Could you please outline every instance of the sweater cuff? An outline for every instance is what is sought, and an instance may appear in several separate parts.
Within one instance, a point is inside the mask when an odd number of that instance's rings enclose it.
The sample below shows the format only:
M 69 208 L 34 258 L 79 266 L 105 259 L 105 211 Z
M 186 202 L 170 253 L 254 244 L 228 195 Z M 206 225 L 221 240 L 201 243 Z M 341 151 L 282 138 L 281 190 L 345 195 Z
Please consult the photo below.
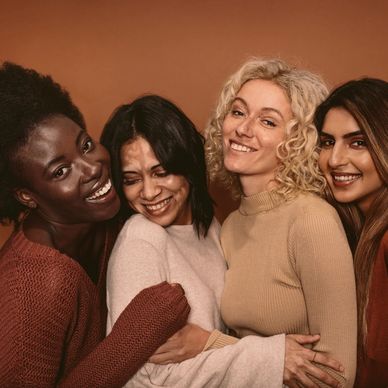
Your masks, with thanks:
M 225 346 L 234 344 L 239 341 L 239 339 L 225 334 L 221 332 L 218 330 L 213 330 L 210 335 L 204 347 L 203 351 L 205 351 L 211 349 L 216 349 L 221 348 Z

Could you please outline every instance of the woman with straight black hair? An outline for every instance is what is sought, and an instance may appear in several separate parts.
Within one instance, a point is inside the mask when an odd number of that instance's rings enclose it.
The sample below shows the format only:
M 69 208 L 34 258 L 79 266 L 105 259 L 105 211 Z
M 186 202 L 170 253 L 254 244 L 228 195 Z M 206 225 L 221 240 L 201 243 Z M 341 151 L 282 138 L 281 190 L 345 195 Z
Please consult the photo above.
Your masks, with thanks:
M 318 368 L 308 366 L 308 361 L 315 357 L 330 366 L 339 367 L 337 363 L 302 347 L 299 343 L 311 343 L 317 340 L 317 336 L 289 336 L 279 335 L 267 338 L 249 336 L 241 340 L 222 333 L 225 329 L 220 316 L 220 301 L 226 267 L 219 241 L 220 227 L 213 214 L 212 201 L 208 193 L 203 140 L 193 124 L 181 110 L 169 101 L 159 96 L 146 96 L 118 108 L 105 126 L 101 140 L 110 152 L 113 165 L 113 180 L 122 201 L 121 217 L 125 218 L 134 213 L 126 222 L 113 249 L 107 276 L 108 334 L 120 313 L 136 294 L 144 288 L 165 280 L 182 284 L 191 307 L 190 323 L 158 349 L 147 364 L 127 383 L 128 387 L 255 387 L 281 387 L 286 374 L 293 376 L 286 383 L 302 382 L 306 371 L 314 373 L 319 377 L 335 386 L 332 379 Z

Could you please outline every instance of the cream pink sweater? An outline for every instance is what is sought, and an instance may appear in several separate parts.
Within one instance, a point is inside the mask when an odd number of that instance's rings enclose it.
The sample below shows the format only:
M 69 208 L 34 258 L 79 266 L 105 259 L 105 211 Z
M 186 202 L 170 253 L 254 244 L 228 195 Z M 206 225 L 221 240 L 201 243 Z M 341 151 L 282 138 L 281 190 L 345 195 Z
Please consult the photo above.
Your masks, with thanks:
M 212 348 L 236 342 L 235 338 L 228 342 L 228 336 L 219 336 L 214 330 L 224 330 L 219 311 L 220 299 L 224 284 L 224 275 L 226 267 L 219 241 L 219 225 L 215 220 L 209 230 L 207 237 L 199 239 L 192 225 L 181 225 L 164 228 L 149 221 L 141 215 L 135 215 L 128 220 L 117 239 L 109 264 L 107 282 L 108 324 L 108 332 L 124 308 L 139 291 L 146 287 L 164 280 L 180 283 L 184 289 L 191 308 L 189 321 L 213 332 L 214 343 L 209 342 Z M 284 334 L 268 338 L 250 336 L 232 345 L 205 351 L 195 357 L 179 364 L 159 365 L 148 363 L 127 383 L 127 387 L 234 387 L 281 387 L 284 363 Z

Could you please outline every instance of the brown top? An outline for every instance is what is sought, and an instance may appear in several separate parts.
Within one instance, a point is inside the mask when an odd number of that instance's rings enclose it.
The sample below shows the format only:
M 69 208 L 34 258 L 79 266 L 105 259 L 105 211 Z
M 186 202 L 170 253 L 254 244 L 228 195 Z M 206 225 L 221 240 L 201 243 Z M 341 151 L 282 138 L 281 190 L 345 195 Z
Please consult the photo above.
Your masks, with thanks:
M 357 382 L 356 386 L 361 388 L 374 387 L 372 388 L 388 387 L 388 310 L 387 306 L 388 300 L 388 232 L 385 232 L 379 248 L 373 270 L 369 295 L 369 302 L 367 308 L 367 326 L 368 330 L 367 334 L 366 357 L 359 360 L 358 369 Z
M 100 257 L 97 285 L 93 283 L 81 266 L 74 260 L 52 248 L 29 241 L 20 230 L 14 233 L 0 251 L 0 379 L 2 387 L 35 386 L 39 387 L 68 386 L 114 387 L 123 385 L 164 341 L 185 323 L 189 309 L 185 299 L 178 290 L 165 283 L 143 291 L 128 305 L 118 320 L 110 336 L 104 339 L 107 313 L 105 301 L 106 285 L 105 281 L 107 264 L 115 234 L 106 232 L 105 248 Z

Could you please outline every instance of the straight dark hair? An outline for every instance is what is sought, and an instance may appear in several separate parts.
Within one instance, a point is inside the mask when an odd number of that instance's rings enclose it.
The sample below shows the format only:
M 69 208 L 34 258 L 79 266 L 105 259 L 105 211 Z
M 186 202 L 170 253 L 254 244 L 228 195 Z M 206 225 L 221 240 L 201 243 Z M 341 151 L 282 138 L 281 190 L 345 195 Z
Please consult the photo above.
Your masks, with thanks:
M 111 158 L 113 183 L 120 197 L 122 205 L 118 217 L 123 221 L 135 212 L 128 205 L 123 192 L 120 151 L 123 144 L 133 141 L 138 137 L 142 137 L 149 143 L 161 165 L 169 173 L 183 176 L 188 182 L 190 186 L 189 200 L 191 208 L 194 226 L 199 236 L 206 236 L 214 215 L 213 202 L 208 191 L 208 183 L 204 152 L 204 140 L 191 121 L 176 105 L 166 99 L 156 95 L 148 95 L 136 99 L 132 103 L 119 106 L 113 113 L 104 127 L 100 141 L 109 151 Z
M 358 311 L 358 346 L 359 358 L 365 354 L 366 336 L 367 332 L 366 315 L 370 285 L 373 267 L 381 240 L 387 230 L 388 220 L 386 212 L 388 207 L 388 169 L 386 156 L 388 152 L 388 83 L 382 80 L 369 78 L 350 81 L 332 91 L 328 98 L 317 108 L 315 115 L 315 123 L 318 133 L 322 130 L 327 113 L 333 108 L 342 108 L 351 114 L 365 136 L 370 154 L 379 175 L 384 183 L 366 215 L 362 213 L 355 203 L 340 203 L 336 201 L 331 191 L 327 189 L 327 199 L 337 210 L 344 225 L 350 245 L 353 251 L 357 293 Z

